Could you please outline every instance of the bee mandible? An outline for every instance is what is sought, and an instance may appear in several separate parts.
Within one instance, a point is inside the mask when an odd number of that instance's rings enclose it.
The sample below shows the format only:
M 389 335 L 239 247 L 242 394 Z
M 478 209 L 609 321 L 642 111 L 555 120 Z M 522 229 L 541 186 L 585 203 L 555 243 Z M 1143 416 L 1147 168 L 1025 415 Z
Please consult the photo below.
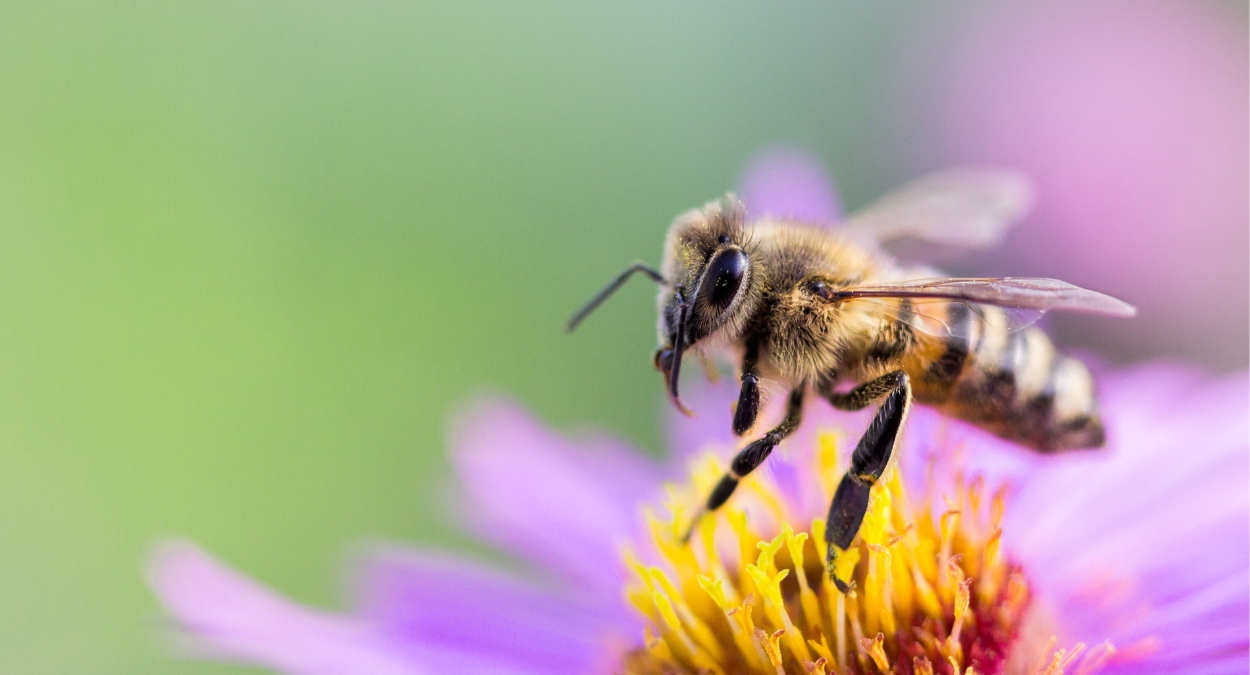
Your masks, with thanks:
M 896 240 L 915 239 L 964 247 L 990 246 L 1027 212 L 1033 197 L 1030 182 L 1013 172 L 971 168 L 942 171 L 910 183 L 833 227 L 765 216 L 748 222 L 743 205 L 731 194 L 677 217 L 668 230 L 660 270 L 635 262 L 569 319 L 569 332 L 632 276 L 638 272 L 658 283 L 658 347 L 653 357 L 673 404 L 688 415 L 677 388 L 684 354 L 690 351 L 729 353 L 740 366 L 740 388 L 731 426 L 738 437 L 751 432 L 759 414 L 761 381 L 777 382 L 788 389 L 783 420 L 740 450 L 698 514 L 714 511 L 728 500 L 742 479 L 762 464 L 776 446 L 800 425 L 805 398 L 812 392 L 842 411 L 878 405 L 876 414 L 852 454 L 851 465 L 836 489 L 827 517 L 828 571 L 840 591 L 849 592 L 848 584 L 834 575 L 833 559 L 852 545 L 868 508 L 870 490 L 890 466 L 912 399 L 1042 453 L 1101 446 L 1105 441 L 1090 372 L 1080 360 L 1057 352 L 1048 337 L 1033 324 L 1045 311 L 1060 310 L 1119 317 L 1133 317 L 1136 309 L 1120 300 L 1050 278 L 948 278 L 930 268 L 905 266 L 886 253 L 882 245 Z

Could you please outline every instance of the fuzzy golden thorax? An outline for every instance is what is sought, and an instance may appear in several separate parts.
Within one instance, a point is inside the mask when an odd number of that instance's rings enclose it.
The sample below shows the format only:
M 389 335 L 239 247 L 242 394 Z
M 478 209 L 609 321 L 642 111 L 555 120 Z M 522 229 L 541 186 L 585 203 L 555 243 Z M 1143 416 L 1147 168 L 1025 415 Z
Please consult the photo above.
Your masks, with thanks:
M 761 341 L 763 364 L 768 374 L 792 383 L 813 382 L 819 377 L 838 370 L 845 355 L 857 351 L 873 340 L 881 325 L 881 318 L 860 303 L 830 303 L 815 292 L 817 283 L 836 289 L 869 282 L 877 276 L 880 265 L 872 253 L 841 238 L 800 224 L 765 221 L 754 224 L 753 230 L 760 242 L 758 259 L 769 283 L 761 290 L 762 300 L 751 323 Z

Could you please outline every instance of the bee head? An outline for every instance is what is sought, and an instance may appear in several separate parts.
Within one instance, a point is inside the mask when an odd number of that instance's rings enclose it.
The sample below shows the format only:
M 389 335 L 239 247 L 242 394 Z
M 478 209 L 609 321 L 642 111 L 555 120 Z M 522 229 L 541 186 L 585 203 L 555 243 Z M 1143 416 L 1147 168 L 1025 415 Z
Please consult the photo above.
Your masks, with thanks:
M 746 319 L 745 302 L 752 284 L 753 270 L 750 242 L 746 238 L 743 206 L 731 194 L 724 198 L 678 217 L 670 229 L 665 248 L 663 271 L 668 283 L 659 294 L 658 348 L 654 358 L 656 368 L 665 373 L 670 394 L 678 408 L 688 413 L 677 398 L 677 381 L 683 350 L 726 328 L 735 333 Z

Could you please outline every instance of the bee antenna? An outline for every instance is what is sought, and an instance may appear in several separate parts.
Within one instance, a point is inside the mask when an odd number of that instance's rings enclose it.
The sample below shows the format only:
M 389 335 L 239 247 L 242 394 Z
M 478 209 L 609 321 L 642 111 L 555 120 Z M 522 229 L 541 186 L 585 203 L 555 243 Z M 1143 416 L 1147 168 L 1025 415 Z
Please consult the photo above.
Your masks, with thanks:
M 642 262 L 636 262 L 619 274 L 606 286 L 569 318 L 566 325 L 566 331 L 572 333 L 584 319 L 596 309 L 615 292 L 635 273 L 641 272 L 657 283 L 663 285 L 667 284 L 660 272 Z

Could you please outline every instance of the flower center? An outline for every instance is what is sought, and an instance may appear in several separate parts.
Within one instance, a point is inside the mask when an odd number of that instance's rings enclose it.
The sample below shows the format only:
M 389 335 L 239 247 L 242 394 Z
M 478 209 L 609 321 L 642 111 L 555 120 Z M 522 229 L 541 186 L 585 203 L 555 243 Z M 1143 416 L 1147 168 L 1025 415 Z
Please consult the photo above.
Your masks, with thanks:
M 667 507 L 672 517 L 662 520 L 648 511 L 654 565 L 643 564 L 631 551 L 625 557 L 634 573 L 626 592 L 631 603 L 646 619 L 644 646 L 627 655 L 623 671 L 640 674 L 698 673 L 796 675 L 819 673 L 991 674 L 1011 672 L 1056 675 L 1074 664 L 1080 672 L 1093 672 L 1114 652 L 1109 645 L 1053 651 L 1053 638 L 1041 648 L 1020 649 L 1023 634 L 1032 601 L 1025 570 L 1004 557 L 1000 544 L 1004 494 L 1000 488 L 987 500 L 983 482 L 956 477 L 953 484 L 929 487 L 940 499 L 926 498 L 911 506 L 897 472 L 891 470 L 872 492 L 869 509 L 856 542 L 834 562 L 838 578 L 854 580 L 851 593 L 839 593 L 825 571 L 824 517 L 796 506 L 776 484 L 783 472 L 758 471 L 746 480 L 731 503 L 700 523 L 687 546 L 679 538 L 693 505 L 706 495 L 725 468 L 714 455 L 698 460 L 690 486 L 671 488 Z M 797 460 L 798 480 L 819 483 L 817 491 L 827 505 L 838 479 L 836 434 L 821 433 L 810 462 Z

